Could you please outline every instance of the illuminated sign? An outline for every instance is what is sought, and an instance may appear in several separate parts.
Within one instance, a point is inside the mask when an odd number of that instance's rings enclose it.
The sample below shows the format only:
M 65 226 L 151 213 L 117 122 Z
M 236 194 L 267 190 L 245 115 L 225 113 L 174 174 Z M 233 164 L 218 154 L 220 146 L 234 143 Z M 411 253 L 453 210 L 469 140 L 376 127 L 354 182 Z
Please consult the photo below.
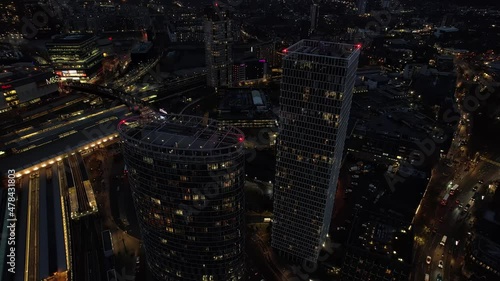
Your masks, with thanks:
M 62 71 L 61 72 L 61 76 L 66 77 L 84 77 L 87 75 L 81 70 L 64 70 Z
M 3 85 L 2 84 L 1 89 L 8 89 L 12 87 L 12 85 L 8 84 L 10 85 Z
M 54 76 L 54 77 L 49 78 L 51 79 L 46 79 L 46 85 L 50 85 L 56 83 L 60 82 L 59 81 L 59 77 L 58 76 Z

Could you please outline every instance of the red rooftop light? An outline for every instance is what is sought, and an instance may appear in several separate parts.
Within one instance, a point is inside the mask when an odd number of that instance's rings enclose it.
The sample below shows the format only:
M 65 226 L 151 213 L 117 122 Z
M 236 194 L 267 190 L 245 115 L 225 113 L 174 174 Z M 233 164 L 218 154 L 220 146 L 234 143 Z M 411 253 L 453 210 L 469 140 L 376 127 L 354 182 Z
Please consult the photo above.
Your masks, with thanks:
M 244 140 L 244 138 L 243 137 L 239 137 L 238 140 L 239 142 L 243 142 Z
M 357 44 L 355 45 L 357 49 L 361 49 L 362 45 L 361 44 Z
M 283 53 L 287 53 L 289 51 L 287 49 L 283 49 Z

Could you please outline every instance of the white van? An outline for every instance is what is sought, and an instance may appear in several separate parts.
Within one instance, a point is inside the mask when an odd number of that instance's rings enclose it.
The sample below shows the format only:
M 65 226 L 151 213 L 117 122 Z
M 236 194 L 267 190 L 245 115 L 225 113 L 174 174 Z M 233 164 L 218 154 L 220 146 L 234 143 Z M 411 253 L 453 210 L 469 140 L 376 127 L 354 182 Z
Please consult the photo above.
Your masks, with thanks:
M 447 240 L 447 236 L 445 235 L 444 235 L 440 243 L 441 246 L 445 246 L 446 240 Z

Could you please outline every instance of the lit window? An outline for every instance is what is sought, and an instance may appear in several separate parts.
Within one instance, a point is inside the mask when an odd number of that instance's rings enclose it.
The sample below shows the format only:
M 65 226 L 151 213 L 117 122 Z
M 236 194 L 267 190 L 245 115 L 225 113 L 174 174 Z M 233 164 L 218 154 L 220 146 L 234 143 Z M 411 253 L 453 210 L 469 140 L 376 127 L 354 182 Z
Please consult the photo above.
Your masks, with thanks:
M 144 157 L 143 159 L 145 163 L 149 164 L 153 164 L 153 159 L 149 157 Z

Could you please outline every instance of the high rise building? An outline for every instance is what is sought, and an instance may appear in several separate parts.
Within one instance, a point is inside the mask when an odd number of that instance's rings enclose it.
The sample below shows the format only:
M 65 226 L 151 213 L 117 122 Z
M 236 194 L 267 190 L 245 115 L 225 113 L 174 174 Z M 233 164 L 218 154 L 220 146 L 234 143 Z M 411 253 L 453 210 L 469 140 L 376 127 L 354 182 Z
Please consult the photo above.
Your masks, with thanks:
M 328 231 L 331 219 L 338 176 L 342 158 L 359 54 L 359 46 L 309 40 L 303 40 L 284 50 L 283 67 L 280 102 L 281 108 L 277 152 L 274 210 L 274 221 L 271 244 L 282 255 L 294 261 L 316 262 Z
M 211 7 L 206 10 L 207 16 L 204 23 L 206 63 L 207 71 L 207 85 L 216 89 L 222 86 L 229 86 L 232 82 L 232 67 L 233 63 L 232 44 L 233 40 L 232 36 L 233 32 L 232 26 L 232 22 L 229 17 L 228 12 L 218 8 L 219 7 Z
M 367 1 L 368 0 L 357 0 L 356 3 L 356 5 L 358 13 L 359 14 L 361 15 L 366 13 Z
M 52 63 L 55 73 L 60 76 L 62 81 L 69 80 L 74 80 L 82 82 L 87 82 L 95 76 L 100 71 L 102 64 L 103 56 L 98 47 L 97 42 L 97 37 L 87 34 L 70 34 L 57 36 L 50 42 L 46 42 L 46 47 Z
M 319 18 L 319 5 L 317 4 L 312 4 L 310 10 L 310 22 L 311 24 L 310 29 L 310 33 L 312 33 L 317 29 Z
M 153 275 L 158 280 L 198 280 L 243 280 L 245 272 L 244 257 L 244 194 L 243 190 L 245 174 L 244 170 L 245 158 L 243 147 L 243 133 L 234 127 L 227 127 L 207 118 L 182 115 L 156 115 L 146 118 L 135 118 L 123 120 L 118 127 L 123 141 L 123 153 L 129 173 L 129 179 L 133 194 L 135 207 L 140 226 L 148 264 Z

